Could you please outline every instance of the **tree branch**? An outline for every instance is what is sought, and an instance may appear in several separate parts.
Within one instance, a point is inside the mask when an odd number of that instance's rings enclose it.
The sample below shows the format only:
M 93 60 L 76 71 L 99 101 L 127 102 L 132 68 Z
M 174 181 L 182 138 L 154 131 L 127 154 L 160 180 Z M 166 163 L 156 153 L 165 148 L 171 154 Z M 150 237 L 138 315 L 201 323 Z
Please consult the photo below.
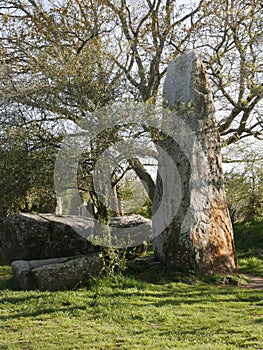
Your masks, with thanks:
M 139 160 L 138 158 L 132 158 L 128 160 L 128 162 L 139 178 L 141 180 L 144 187 L 148 194 L 150 199 L 153 201 L 155 192 L 155 184 L 150 175 L 147 171 L 144 166 Z

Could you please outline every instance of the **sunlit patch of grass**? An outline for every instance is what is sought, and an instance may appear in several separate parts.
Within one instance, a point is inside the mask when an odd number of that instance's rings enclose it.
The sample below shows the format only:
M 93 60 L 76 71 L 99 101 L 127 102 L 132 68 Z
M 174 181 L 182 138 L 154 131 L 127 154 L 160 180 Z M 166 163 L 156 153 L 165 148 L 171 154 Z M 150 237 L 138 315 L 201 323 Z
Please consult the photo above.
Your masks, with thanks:
M 243 258 L 239 258 L 238 262 L 239 264 L 239 270 L 241 273 L 245 273 L 253 275 L 262 276 L 263 278 L 263 259 L 256 257 L 255 257 L 251 256 L 253 257 Z
M 131 267 L 120 274 L 99 279 L 93 278 L 84 286 L 75 290 L 53 292 L 27 291 L 19 291 L 12 277 L 10 267 L 0 267 L 0 349 L 17 350 L 25 349 L 44 350 L 71 349 L 114 350 L 118 349 L 127 350 L 160 349 L 213 350 L 262 349 L 263 339 L 262 330 L 263 316 L 263 294 L 261 290 L 241 288 L 237 285 L 244 276 L 222 276 L 218 275 L 204 276 L 174 273 L 157 264 L 138 270 Z M 248 234 L 240 227 L 240 231 L 236 231 L 237 239 L 237 254 L 239 258 L 239 265 L 241 273 L 262 274 L 262 259 L 253 253 L 260 248 L 259 225 Z M 248 237 L 246 243 L 240 241 L 243 236 Z M 252 237 L 254 231 L 257 239 Z
M 1 277 L 1 276 L 6 277 L 8 275 L 12 275 L 12 271 L 11 266 L 1 266 L 0 264 L 0 279 Z
M 244 223 L 236 223 L 233 225 L 234 229 L 235 239 L 235 243 L 237 254 L 242 257 L 243 256 L 254 256 L 263 257 L 263 221 L 254 221 L 256 222 Z
M 73 291 L 44 292 L 34 291 L 27 292 L 8 289 L 0 289 L 0 349 L 112 349 L 197 349 L 262 349 L 262 308 L 263 304 L 261 291 L 212 285 L 201 282 L 192 285 L 181 282 L 159 280 L 159 283 L 151 283 L 132 276 L 117 275 L 111 278 L 95 279 L 91 280 L 87 286 Z
M 240 273 L 246 273 L 254 275 L 258 275 L 263 277 L 263 221 L 256 221 L 249 223 L 238 223 L 234 224 L 235 240 L 236 251 L 238 260 L 239 270 Z

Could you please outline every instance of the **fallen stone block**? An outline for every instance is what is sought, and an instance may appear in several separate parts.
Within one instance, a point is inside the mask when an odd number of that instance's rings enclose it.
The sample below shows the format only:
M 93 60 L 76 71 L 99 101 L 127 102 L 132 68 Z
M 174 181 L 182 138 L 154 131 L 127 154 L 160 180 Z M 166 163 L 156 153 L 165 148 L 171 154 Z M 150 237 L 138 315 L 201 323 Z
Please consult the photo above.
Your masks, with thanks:
M 2 219 L 0 223 L 0 264 L 9 264 L 15 260 L 38 260 L 70 256 L 84 255 L 98 251 L 87 239 L 74 230 L 71 225 L 71 221 L 90 234 L 94 234 L 95 230 L 94 220 L 69 216 L 57 216 L 50 214 L 40 214 L 38 215 L 26 213 L 20 213 Z
M 73 257 L 66 257 L 54 259 L 27 261 L 19 260 L 21 261 L 15 261 L 11 264 L 14 276 L 18 282 L 21 289 L 28 290 L 37 289 L 41 291 L 49 290 L 50 291 L 54 291 L 65 288 L 72 288 L 79 285 L 82 282 L 93 276 L 99 276 L 105 268 L 105 261 L 102 253 L 93 253 L 89 255 Z
M 126 250 L 126 259 L 132 259 L 141 255 L 146 252 L 149 243 L 152 239 L 152 221 L 143 217 L 140 215 L 133 214 L 135 215 L 115 217 L 111 218 L 110 226 L 111 230 L 111 234 L 113 238 L 117 237 L 115 244 L 118 246 L 118 244 L 123 245 Z M 124 246 L 126 242 L 126 247 Z

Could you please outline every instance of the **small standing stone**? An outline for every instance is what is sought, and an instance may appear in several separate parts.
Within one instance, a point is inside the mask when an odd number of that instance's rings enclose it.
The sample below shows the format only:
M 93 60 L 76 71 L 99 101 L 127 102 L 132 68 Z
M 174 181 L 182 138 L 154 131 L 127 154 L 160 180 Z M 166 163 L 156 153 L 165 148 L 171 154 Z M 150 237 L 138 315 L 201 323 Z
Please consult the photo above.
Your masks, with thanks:
M 63 197 L 57 197 L 57 199 L 55 200 L 57 200 L 55 212 L 55 215 L 61 216 L 63 212 Z

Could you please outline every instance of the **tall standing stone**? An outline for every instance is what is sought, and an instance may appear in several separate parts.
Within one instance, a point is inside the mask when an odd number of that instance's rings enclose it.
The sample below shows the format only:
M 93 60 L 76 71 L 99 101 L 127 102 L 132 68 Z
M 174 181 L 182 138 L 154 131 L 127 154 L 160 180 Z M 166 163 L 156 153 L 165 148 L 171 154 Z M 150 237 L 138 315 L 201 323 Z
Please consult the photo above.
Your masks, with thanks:
M 198 273 L 234 273 L 237 268 L 233 238 L 233 231 L 226 204 L 223 176 L 221 162 L 220 140 L 215 117 L 215 112 L 211 90 L 204 66 L 195 53 L 189 53 L 181 56 L 169 64 L 163 93 L 168 105 L 169 109 L 174 111 L 175 119 L 171 126 L 170 136 L 163 139 L 159 144 L 160 154 L 155 198 L 153 202 L 153 241 L 155 253 L 163 262 L 175 270 L 184 271 L 192 270 Z M 174 169 L 169 168 L 167 161 L 167 153 L 174 164 Z M 188 126 L 180 129 L 180 123 Z M 173 176 L 174 172 L 178 172 L 178 176 Z M 161 203 L 164 197 L 166 198 L 165 203 Z M 158 233 L 160 227 L 165 227 Z M 172 220 L 167 218 L 172 216 Z

